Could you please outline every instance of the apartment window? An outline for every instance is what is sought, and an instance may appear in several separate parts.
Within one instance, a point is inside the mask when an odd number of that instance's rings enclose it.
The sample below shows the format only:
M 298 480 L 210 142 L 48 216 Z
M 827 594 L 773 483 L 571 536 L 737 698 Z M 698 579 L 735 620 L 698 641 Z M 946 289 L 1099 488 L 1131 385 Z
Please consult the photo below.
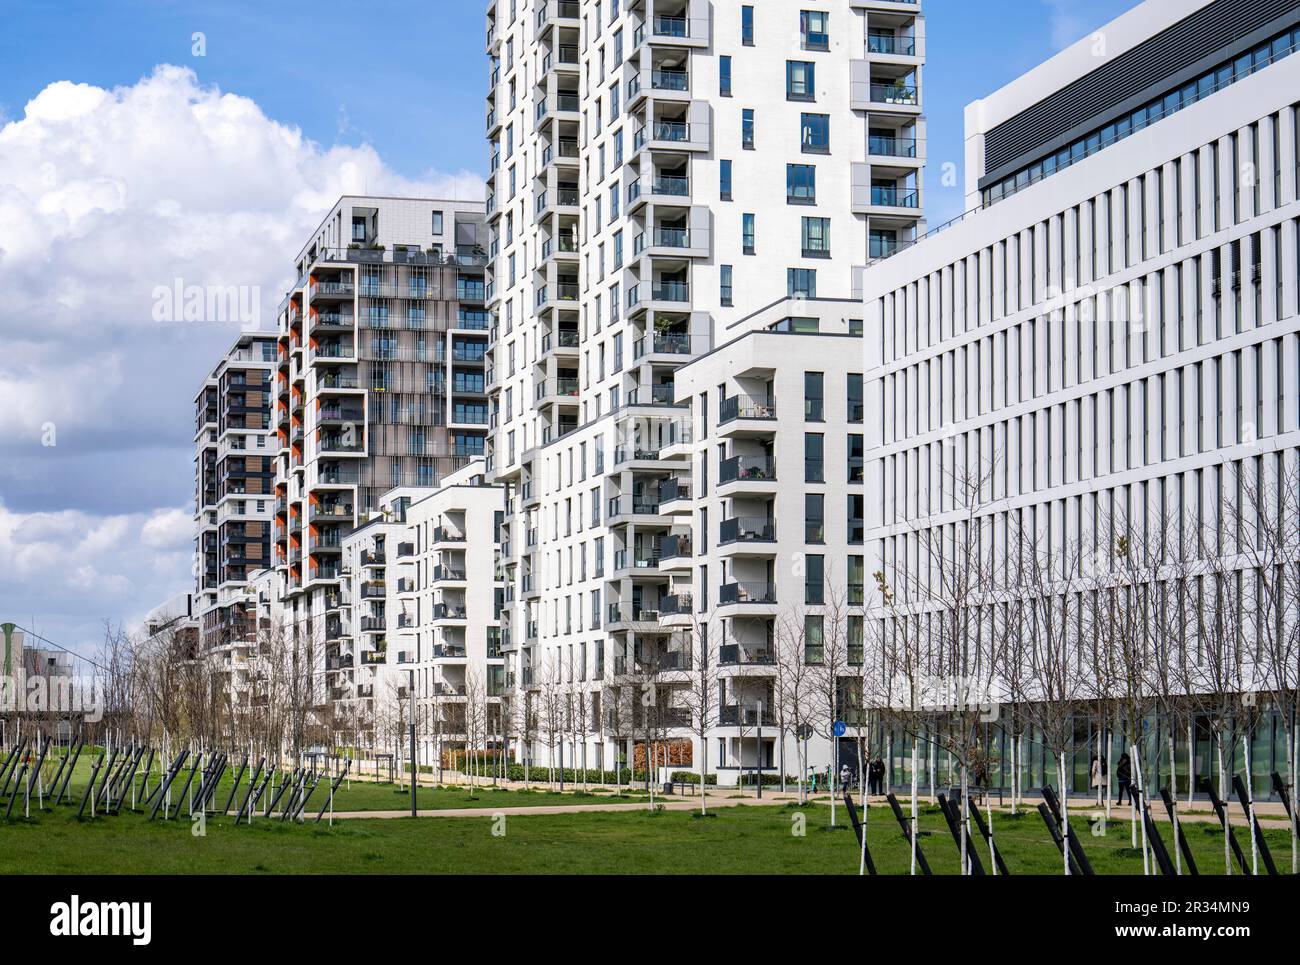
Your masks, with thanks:
M 443 217 L 443 211 L 432 211 L 432 234 L 441 236 L 444 232 Z
M 754 9 L 752 5 L 743 5 L 741 9 L 741 29 L 742 43 L 747 46 L 754 46 Z
M 849 455 L 848 478 L 851 483 L 860 483 L 863 479 L 863 465 L 867 461 L 863 458 L 862 433 L 854 432 L 849 434 Z
M 787 61 L 786 80 L 788 100 L 811 101 L 815 99 L 815 68 L 813 62 Z
M 806 297 L 813 298 L 817 297 L 817 287 L 816 283 L 817 273 L 815 269 L 789 268 L 787 272 L 787 293 L 789 297 Z
M 865 532 L 864 515 L 864 498 L 862 494 L 853 493 L 847 496 L 847 543 L 858 545 L 863 544 Z
M 829 115 L 812 113 L 801 113 L 801 152 L 806 153 L 829 153 L 829 128 L 830 120 Z
M 745 213 L 742 217 L 742 249 L 744 254 L 752 256 L 755 252 L 755 216 L 751 213 Z
M 805 618 L 805 633 L 804 640 L 805 648 L 804 661 L 806 666 L 818 666 L 823 663 L 824 655 L 824 616 L 809 613 Z
M 754 121 L 754 109 L 743 109 L 742 114 L 742 147 L 747 150 L 754 150 L 755 146 Z
M 820 483 L 824 482 L 824 436 L 819 433 L 805 433 L 805 482 Z
M 732 60 L 730 56 L 724 55 L 719 58 L 719 92 L 721 96 L 732 96 Z
M 829 13 L 822 11 L 813 11 L 803 10 L 800 15 L 800 26 L 803 49 L 824 51 L 829 49 L 828 21 Z
M 816 204 L 816 187 L 815 166 L 803 164 L 787 164 L 787 201 L 791 204 Z
M 801 221 L 802 255 L 807 258 L 830 258 L 829 233 L 830 219 L 817 217 L 803 217 Z
M 849 373 L 847 380 L 847 422 L 861 424 L 864 418 L 863 395 L 863 377 L 861 373 Z
M 720 301 L 722 306 L 730 308 L 733 304 L 733 266 L 729 265 L 722 265 L 720 268 Z
M 806 421 L 820 422 L 824 421 L 824 375 L 820 372 L 805 372 L 804 383 L 805 409 L 804 417 Z
M 719 188 L 721 200 L 728 201 L 732 199 L 732 161 L 728 159 L 722 159 L 719 163 L 719 171 L 720 183 Z
M 824 497 L 821 493 L 806 493 L 805 498 L 805 543 L 820 544 L 825 542 Z
M 805 603 L 811 605 L 820 605 L 825 603 L 824 580 L 824 555 L 808 554 L 805 558 Z
M 848 559 L 848 605 L 863 605 L 865 601 L 865 571 L 864 558 L 859 555 L 851 555 Z M 851 633 L 849 643 L 850 647 L 862 645 L 862 627 L 859 621 L 856 634 Z

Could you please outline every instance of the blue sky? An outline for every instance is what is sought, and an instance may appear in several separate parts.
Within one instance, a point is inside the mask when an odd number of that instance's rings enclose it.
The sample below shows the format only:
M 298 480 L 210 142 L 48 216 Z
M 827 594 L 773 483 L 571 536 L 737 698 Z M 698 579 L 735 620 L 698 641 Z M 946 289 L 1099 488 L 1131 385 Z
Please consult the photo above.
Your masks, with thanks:
M 132 83 L 163 62 L 192 66 L 201 81 L 250 97 L 272 118 L 299 126 L 307 136 L 322 144 L 369 142 L 395 170 L 414 178 L 429 169 L 485 171 L 488 158 L 482 127 L 486 74 L 483 49 L 484 5 L 476 0 L 425 0 L 421 2 L 248 2 L 198 3 L 181 0 L 94 0 L 59 3 L 4 2 L 6 29 L 0 40 L 0 116 L 17 116 L 26 102 L 53 79 L 70 79 L 106 87 Z M 990 92 L 1135 4 L 1126 0 L 924 0 L 929 47 L 925 81 L 931 160 L 952 160 L 960 166 L 963 108 L 968 101 Z M 933 177 L 929 186 L 932 225 L 960 211 L 960 188 L 944 193 Z M 205 57 L 191 56 L 191 35 L 202 31 L 208 44 Z M 716 15 L 722 15 L 729 0 L 714 0 Z
M 77 648 L 90 647 L 104 618 L 131 624 L 168 596 L 192 586 L 193 396 L 204 374 L 237 334 L 238 325 L 153 321 L 151 293 L 181 277 L 188 283 L 257 288 L 266 328 L 291 277 L 291 257 L 327 208 L 342 192 L 480 197 L 488 154 L 483 132 L 487 70 L 481 0 L 404 2 L 108 0 L 0 1 L 0 305 L 0 566 L 0 621 L 13 620 Z M 995 89 L 1130 7 L 1131 0 L 925 0 L 929 57 L 925 78 L 929 139 L 928 216 L 935 225 L 961 212 L 962 188 L 942 188 L 935 169 L 946 161 L 961 165 L 963 105 Z M 726 16 L 737 0 L 712 0 L 716 16 Z M 192 54 L 194 33 L 203 33 L 204 56 Z

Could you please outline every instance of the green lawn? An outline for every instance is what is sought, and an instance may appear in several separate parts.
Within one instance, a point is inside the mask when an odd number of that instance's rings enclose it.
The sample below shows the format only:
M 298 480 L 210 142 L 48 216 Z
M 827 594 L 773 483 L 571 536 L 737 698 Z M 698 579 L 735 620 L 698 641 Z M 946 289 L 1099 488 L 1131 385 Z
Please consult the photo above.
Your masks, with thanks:
M 188 819 L 150 823 L 134 813 L 79 823 L 67 806 L 31 821 L 0 822 L 0 873 L 856 873 L 857 855 L 851 831 L 842 825 L 831 830 L 827 807 L 743 807 L 718 808 L 716 817 L 704 820 L 684 811 L 643 811 L 490 817 L 348 820 L 333 825 L 288 825 L 260 819 L 251 827 L 234 827 L 228 818 L 210 818 L 204 836 L 193 836 Z M 1013 873 L 1060 874 L 1060 860 L 1037 813 L 1015 818 L 996 816 L 999 844 Z M 1081 828 L 1083 844 L 1098 874 L 1141 873 L 1141 856 L 1128 850 L 1128 825 L 1112 820 L 1103 839 Z M 871 809 L 869 840 L 879 871 L 894 875 L 908 872 L 908 848 L 887 809 Z M 936 809 L 927 808 L 922 816 L 923 846 L 936 873 L 956 873 L 957 851 Z M 1203 874 L 1221 871 L 1221 839 L 1208 824 L 1187 826 Z M 1269 831 L 1269 842 L 1280 865 L 1290 867 L 1285 831 Z M 541 803 L 543 795 L 495 792 L 518 803 Z M 395 797 L 390 789 L 370 787 L 366 793 Z
M 582 803 L 601 800 L 614 801 L 645 800 L 645 794 L 623 788 L 617 797 L 613 788 L 571 792 L 567 788 L 564 794 L 550 790 L 543 784 L 526 791 L 491 787 L 490 780 L 472 789 L 464 786 L 420 787 L 418 795 L 419 809 L 435 809 L 481 807 L 504 808 L 560 803 Z M 334 798 L 335 811 L 376 811 L 409 809 L 410 795 L 408 788 L 387 784 L 376 784 L 368 780 L 341 784 Z M 73 802 L 73 811 L 79 805 L 91 772 L 91 764 L 83 758 L 76 766 L 68 793 Z M 328 798 L 329 782 L 323 778 L 308 802 L 306 809 L 312 819 Z M 226 772 L 213 799 L 215 807 L 225 806 L 234 777 L 233 769 Z M 244 800 L 250 775 L 245 773 L 231 807 L 236 810 Z M 173 784 L 172 807 L 176 806 L 188 772 L 186 768 Z M 270 800 L 270 789 L 260 798 L 260 808 L 263 812 Z M 156 770 L 151 774 L 148 786 L 152 790 L 160 782 Z M 15 815 L 21 811 L 23 803 L 21 797 L 14 806 Z M 196 791 L 199 778 L 196 774 L 193 787 Z M 131 800 L 129 792 L 126 801 L 128 807 Z M 47 768 L 47 776 L 52 776 L 52 770 Z

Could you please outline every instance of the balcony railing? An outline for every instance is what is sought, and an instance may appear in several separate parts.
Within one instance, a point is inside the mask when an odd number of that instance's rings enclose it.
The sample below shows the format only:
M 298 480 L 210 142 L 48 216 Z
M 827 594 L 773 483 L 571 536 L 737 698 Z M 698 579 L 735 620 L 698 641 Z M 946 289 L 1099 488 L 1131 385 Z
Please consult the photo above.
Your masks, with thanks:
M 736 644 L 730 644 L 719 647 L 719 663 L 724 666 L 742 666 L 746 665 L 769 666 L 775 664 L 775 657 L 773 651 L 768 648 L 749 648 Z
M 690 535 L 680 534 L 673 534 L 663 537 L 659 542 L 659 555 L 661 559 L 688 558 L 693 557 L 692 540 Z
M 767 517 L 739 516 L 721 521 L 719 540 L 723 544 L 742 542 L 775 542 L 775 520 Z
M 734 582 L 720 586 L 719 603 L 723 605 L 775 605 L 777 601 L 774 584 L 766 582 Z
M 691 487 L 689 482 L 676 479 L 668 479 L 661 482 L 659 488 L 659 500 L 661 504 L 677 500 L 691 500 Z
M 876 135 L 868 137 L 868 153 L 872 155 L 913 158 L 917 156 L 917 140 L 913 138 L 887 137 Z
M 723 400 L 719 408 L 719 426 L 738 419 L 751 419 L 774 420 L 776 416 L 774 399 L 755 399 L 751 397 L 735 396 Z
M 919 193 L 915 191 L 900 191 L 893 187 L 872 186 L 871 191 L 871 204 L 875 206 L 906 208 L 917 208 L 919 204 Z
M 775 465 L 774 460 L 769 457 L 755 456 L 735 456 L 720 462 L 719 467 L 719 482 L 723 484 L 738 481 L 755 481 L 772 482 L 776 481 Z
M 902 84 L 870 83 L 870 98 L 872 102 L 887 104 L 912 105 L 918 104 L 918 91 L 916 87 Z

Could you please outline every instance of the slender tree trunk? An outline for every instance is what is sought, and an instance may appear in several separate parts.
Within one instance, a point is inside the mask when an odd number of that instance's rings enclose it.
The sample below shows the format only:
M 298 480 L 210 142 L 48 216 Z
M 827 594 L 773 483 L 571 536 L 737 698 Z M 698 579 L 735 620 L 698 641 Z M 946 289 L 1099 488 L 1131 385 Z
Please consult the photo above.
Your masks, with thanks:
M 1171 796 L 1171 800 L 1176 800 L 1176 746 L 1173 726 L 1174 722 L 1171 718 L 1168 736 L 1168 746 L 1170 758 L 1170 775 L 1169 784 Z M 1178 846 L 1180 827 L 1178 811 L 1175 807 L 1172 813 L 1172 822 L 1176 871 L 1179 876 L 1183 875 L 1181 847 Z
M 1256 816 L 1254 802 L 1253 777 L 1251 768 L 1250 747 L 1250 734 L 1248 729 L 1242 738 L 1245 773 L 1245 784 L 1247 791 L 1248 822 L 1251 847 L 1252 875 L 1258 875 L 1258 846 L 1256 838 Z
M 1224 803 L 1226 819 L 1226 767 L 1222 729 L 1216 729 L 1216 754 L 1219 773 L 1220 792 L 1219 797 Z M 1225 820 L 1223 832 L 1223 848 L 1225 871 L 1225 875 L 1232 875 L 1232 870 L 1229 838 L 1230 832 L 1230 822 Z
M 918 795 L 919 791 L 918 776 L 919 757 L 917 746 L 917 738 L 914 734 L 913 738 L 912 757 L 911 820 L 910 863 L 910 873 L 914 876 L 917 870 L 917 841 L 918 819 Z
M 1064 751 L 1060 751 L 1057 760 L 1059 785 L 1061 790 L 1060 796 L 1061 810 L 1063 863 L 1065 876 L 1071 875 L 1070 862 L 1068 804 L 1065 785 L 1065 758 Z

